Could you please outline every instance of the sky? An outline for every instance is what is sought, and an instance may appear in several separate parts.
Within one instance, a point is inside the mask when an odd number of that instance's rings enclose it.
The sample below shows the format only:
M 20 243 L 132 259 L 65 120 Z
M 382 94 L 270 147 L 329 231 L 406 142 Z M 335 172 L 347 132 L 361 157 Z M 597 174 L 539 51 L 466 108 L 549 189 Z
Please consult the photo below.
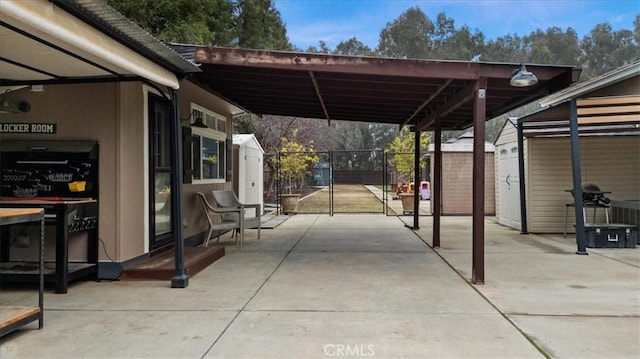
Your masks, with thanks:
M 616 30 L 624 29 L 633 30 L 633 21 L 640 12 L 640 0 L 451 0 L 447 1 L 439 0 L 275 0 L 275 7 L 279 11 L 287 29 L 287 34 L 291 43 L 295 46 L 304 50 L 311 46 L 318 46 L 320 40 L 324 40 L 331 49 L 339 43 L 354 37 L 373 49 L 377 47 L 380 31 L 390 22 L 396 19 L 408 8 L 418 6 L 432 21 L 436 20 L 438 14 L 442 12 L 454 20 L 456 30 L 466 24 L 472 31 L 476 29 L 482 32 L 487 40 L 510 34 L 514 35 L 525 36 L 538 29 L 545 30 L 551 27 L 558 27 L 565 31 L 570 27 L 576 31 L 580 40 L 587 35 L 595 25 L 606 22 Z M 525 17 L 515 17 L 519 14 L 529 14 Z

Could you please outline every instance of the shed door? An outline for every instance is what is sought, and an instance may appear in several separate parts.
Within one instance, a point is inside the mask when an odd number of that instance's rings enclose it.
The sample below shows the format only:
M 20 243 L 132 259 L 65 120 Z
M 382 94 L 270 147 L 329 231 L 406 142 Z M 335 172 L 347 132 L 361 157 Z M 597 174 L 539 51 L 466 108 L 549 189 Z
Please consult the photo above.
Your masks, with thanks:
M 512 142 L 498 147 L 497 151 L 499 158 L 499 217 L 498 219 L 499 223 L 512 228 L 521 229 L 519 186 L 518 155 L 518 149 L 516 143 Z
M 245 194 L 244 203 L 261 203 L 261 198 L 262 194 L 260 190 L 259 181 L 261 181 L 259 171 L 262 170 L 262 165 L 260 161 L 258 150 L 253 148 L 247 147 L 245 151 L 245 157 L 244 161 L 245 171 L 245 177 L 242 179 L 238 179 L 244 181 L 244 192 Z M 254 216 L 256 212 L 252 209 L 248 211 L 248 216 Z

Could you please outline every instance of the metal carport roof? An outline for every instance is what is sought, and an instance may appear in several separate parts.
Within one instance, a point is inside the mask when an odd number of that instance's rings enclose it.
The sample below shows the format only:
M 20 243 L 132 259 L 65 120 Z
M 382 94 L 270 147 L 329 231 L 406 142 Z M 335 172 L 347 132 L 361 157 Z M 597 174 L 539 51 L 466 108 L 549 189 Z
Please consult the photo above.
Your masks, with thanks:
M 573 66 L 527 65 L 527 69 L 536 75 L 539 82 L 534 87 L 520 88 L 510 86 L 509 81 L 520 64 L 382 58 L 224 48 L 177 44 L 172 44 L 176 51 L 199 64 L 203 72 L 192 75 L 192 79 L 204 87 L 256 114 L 282 115 L 309 118 L 416 125 L 418 130 L 432 130 L 437 119 L 443 129 L 461 129 L 471 126 L 473 115 L 473 93 L 479 79 L 486 79 L 486 118 L 491 118 L 565 88 L 579 79 L 580 70 Z

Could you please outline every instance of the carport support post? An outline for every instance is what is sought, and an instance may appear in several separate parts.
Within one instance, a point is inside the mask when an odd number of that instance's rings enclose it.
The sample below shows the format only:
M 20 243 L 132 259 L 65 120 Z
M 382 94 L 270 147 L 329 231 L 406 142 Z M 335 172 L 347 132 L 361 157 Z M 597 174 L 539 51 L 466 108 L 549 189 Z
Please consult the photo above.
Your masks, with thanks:
M 484 284 L 484 194 L 485 160 L 485 130 L 486 108 L 486 79 L 482 78 L 477 82 L 474 99 L 474 123 L 473 127 L 474 131 L 473 150 L 473 218 L 472 235 L 473 239 L 472 260 L 472 284 Z
M 420 145 L 421 131 L 416 130 L 414 136 L 414 195 L 414 220 L 413 229 L 418 230 L 419 228 L 419 215 L 420 201 L 419 197 L 420 187 Z
M 586 236 L 584 222 L 583 202 L 582 200 L 583 196 L 581 175 L 580 171 L 581 167 L 579 141 L 579 132 L 577 120 L 577 110 L 576 99 L 571 99 L 569 107 L 569 113 L 572 165 L 574 200 L 574 204 L 576 224 L 576 237 L 577 249 L 576 254 L 583 255 L 588 255 L 586 248 Z
M 434 133 L 434 172 L 432 176 L 432 180 L 431 207 L 433 215 L 433 234 L 432 243 L 433 247 L 440 247 L 440 236 L 441 198 L 442 190 L 441 192 L 442 181 L 441 172 L 442 166 L 441 137 L 441 123 L 436 118 Z
M 519 191 L 520 201 L 521 223 L 521 234 L 528 234 L 527 214 L 526 207 L 526 198 L 525 175 L 524 150 L 524 145 L 523 124 L 519 119 L 517 125 L 517 131 L 518 155 L 519 177 Z
M 175 274 L 171 281 L 171 288 L 186 288 L 189 283 L 189 276 L 185 273 L 184 260 L 184 243 L 182 229 L 182 160 L 181 151 L 182 147 L 180 143 L 181 137 L 177 90 L 171 88 L 172 116 L 170 129 L 171 137 L 171 145 L 172 151 L 171 164 L 172 168 L 171 175 L 172 189 L 171 193 L 172 211 L 171 222 L 174 238 L 175 264 Z

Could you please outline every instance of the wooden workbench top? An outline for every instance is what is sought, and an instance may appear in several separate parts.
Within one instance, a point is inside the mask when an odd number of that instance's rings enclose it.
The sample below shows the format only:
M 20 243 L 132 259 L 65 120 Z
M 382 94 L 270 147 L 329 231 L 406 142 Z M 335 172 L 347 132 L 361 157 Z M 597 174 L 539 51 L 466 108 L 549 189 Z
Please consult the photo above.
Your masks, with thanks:
M 23 215 L 31 215 L 43 213 L 44 209 L 40 208 L 0 208 L 0 217 L 11 217 Z
M 97 200 L 91 198 L 67 199 L 64 198 L 60 199 L 9 199 L 5 197 L 0 200 L 0 207 L 4 204 L 32 204 L 36 205 L 57 204 L 80 204 L 97 202 Z

